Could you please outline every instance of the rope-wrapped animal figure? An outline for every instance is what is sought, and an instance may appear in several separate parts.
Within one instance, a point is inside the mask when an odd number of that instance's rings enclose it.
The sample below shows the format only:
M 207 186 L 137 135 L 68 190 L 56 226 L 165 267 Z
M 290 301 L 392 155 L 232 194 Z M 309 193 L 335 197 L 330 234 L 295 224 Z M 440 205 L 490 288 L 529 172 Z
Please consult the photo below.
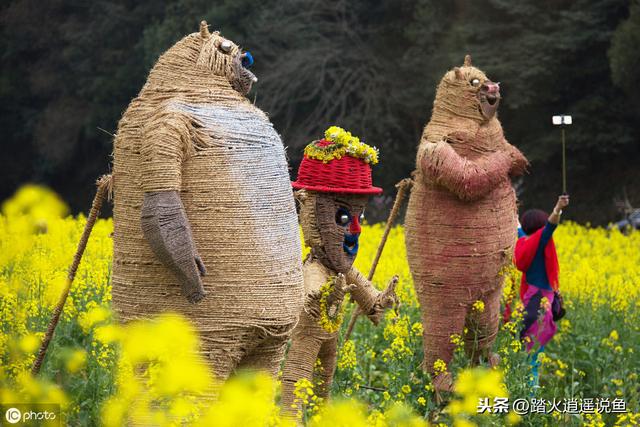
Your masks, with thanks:
M 453 334 L 464 335 L 466 350 L 477 363 L 480 354 L 495 363 L 497 355 L 488 353 L 498 331 L 500 297 L 502 284 L 501 269 L 511 262 L 513 247 L 516 241 L 517 225 L 516 197 L 508 177 L 523 174 L 528 163 L 519 150 L 507 142 L 496 113 L 500 100 L 499 83 L 491 82 L 484 73 L 471 65 L 471 58 L 467 56 L 462 67 L 456 67 L 445 74 L 437 89 L 431 119 L 424 129 L 417 155 L 417 170 L 405 220 L 407 255 L 422 313 L 424 328 L 424 368 L 431 373 L 438 358 L 447 363 L 451 360 L 454 348 L 451 338 Z M 437 379 L 447 389 L 450 375 L 446 373 Z
M 372 186 L 370 165 L 378 162 L 378 152 L 339 127 L 330 127 L 325 133 L 325 138 L 307 145 L 299 170 L 297 180 L 292 184 L 297 190 L 297 198 L 300 203 L 299 217 L 306 245 L 310 247 L 310 252 L 303 265 L 306 299 L 299 323 L 295 328 L 282 375 L 282 405 L 285 410 L 292 411 L 295 383 L 302 378 L 312 379 L 316 360 L 320 360 L 317 396 L 323 398 L 328 396 L 336 365 L 338 336 L 343 317 L 343 298 L 347 292 L 374 324 L 378 323 L 385 309 L 396 303 L 395 287 L 398 277 L 393 277 L 384 291 L 378 291 L 353 265 L 359 247 L 360 225 L 369 195 L 382 193 L 382 189 Z
M 250 54 L 216 32 L 210 33 L 204 21 L 199 32 L 184 37 L 159 58 L 140 93 L 130 104 L 119 123 L 114 150 L 114 229 L 113 306 L 122 321 L 148 317 L 160 312 L 171 311 L 184 315 L 195 325 L 200 335 L 202 355 L 209 361 L 217 378 L 223 380 L 239 367 L 265 370 L 275 375 L 284 356 L 285 348 L 304 302 L 301 246 L 295 206 L 283 144 L 266 115 L 245 97 L 257 79 L 248 69 L 254 60 Z

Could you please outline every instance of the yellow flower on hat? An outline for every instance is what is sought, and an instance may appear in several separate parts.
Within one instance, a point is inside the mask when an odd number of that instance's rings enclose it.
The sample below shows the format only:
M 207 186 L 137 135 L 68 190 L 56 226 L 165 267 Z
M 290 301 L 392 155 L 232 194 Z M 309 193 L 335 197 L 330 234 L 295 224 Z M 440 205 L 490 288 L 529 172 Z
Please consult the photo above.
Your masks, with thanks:
M 378 163 L 379 152 L 377 148 L 368 145 L 363 142 L 356 136 L 354 136 L 349 132 L 337 126 L 331 126 L 324 133 L 324 141 L 315 141 L 307 146 L 304 151 L 305 156 L 311 159 L 321 160 L 325 163 L 335 159 L 340 159 L 346 155 L 360 159 L 369 164 L 374 165 Z M 323 142 L 329 142 L 333 144 L 323 144 Z

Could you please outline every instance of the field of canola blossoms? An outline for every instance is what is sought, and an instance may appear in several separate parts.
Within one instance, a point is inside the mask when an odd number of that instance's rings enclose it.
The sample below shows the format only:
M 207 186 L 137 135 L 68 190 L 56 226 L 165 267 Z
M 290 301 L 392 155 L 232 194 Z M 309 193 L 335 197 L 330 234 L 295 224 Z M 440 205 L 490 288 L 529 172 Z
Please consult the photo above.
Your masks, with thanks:
M 638 425 L 640 421 L 640 318 L 640 231 L 628 234 L 564 222 L 555 233 L 561 268 L 561 287 L 568 313 L 559 323 L 559 331 L 540 358 L 540 387 L 534 388 L 530 383 L 531 368 L 517 336 L 518 323 L 503 324 L 494 348 L 502 357 L 499 369 L 470 368 L 463 351 L 459 350 L 448 368 L 455 375 L 455 393 L 437 398 L 429 378 L 419 368 L 422 356 L 420 315 L 406 261 L 402 226 L 393 228 L 375 277 L 376 286 L 383 286 L 394 273 L 400 276 L 398 292 L 402 304 L 397 313 L 390 311 L 377 329 L 365 319 L 359 320 L 353 335 L 340 352 L 331 403 L 325 405 L 314 395 L 312 382 L 298 383 L 298 418 L 309 426 L 534 425 Z M 60 403 L 67 424 L 121 426 L 128 420 L 152 420 L 155 425 L 250 426 L 296 425 L 296 421 L 281 416 L 277 404 L 279 389 L 267 375 L 243 373 L 223 386 L 218 403 L 204 406 L 197 395 L 215 384 L 205 364 L 192 355 L 199 341 L 185 320 L 169 313 L 151 321 L 121 327 L 110 313 L 111 219 L 104 219 L 97 222 L 40 376 L 34 379 L 29 372 L 48 320 L 65 282 L 66 272 L 85 222 L 85 217 L 68 217 L 65 204 L 53 193 L 41 187 L 27 186 L 3 204 L 0 229 L 0 403 Z M 624 398 L 628 414 L 571 414 L 559 409 L 547 414 L 477 414 L 478 399 L 496 397 L 554 399 Z M 382 225 L 364 226 L 357 266 L 367 273 L 383 230 Z M 519 279 L 513 271 L 506 271 L 506 294 Z M 347 304 L 346 320 L 353 305 Z

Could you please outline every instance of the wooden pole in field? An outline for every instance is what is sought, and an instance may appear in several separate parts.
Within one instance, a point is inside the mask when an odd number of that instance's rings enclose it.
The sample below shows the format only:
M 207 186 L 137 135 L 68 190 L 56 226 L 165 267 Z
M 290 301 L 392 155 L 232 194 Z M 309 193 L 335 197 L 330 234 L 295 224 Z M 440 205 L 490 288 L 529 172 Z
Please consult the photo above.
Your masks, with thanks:
M 69 293 L 93 227 L 99 214 L 103 203 L 111 187 L 112 179 L 112 175 L 105 175 L 97 180 L 97 191 L 92 203 L 91 209 L 88 217 L 72 263 L 68 271 L 66 285 L 55 308 L 46 332 L 40 347 L 39 352 L 32 366 L 31 372 L 34 376 L 38 374 L 45 357 L 48 347 L 51 341 Z
M 562 154 L 562 194 L 567 196 L 568 192 L 567 194 L 566 153 L 565 126 L 572 125 L 572 116 L 562 114 L 564 115 L 556 115 L 552 116 L 552 121 L 553 125 L 557 126 L 561 126 L 561 132 Z
M 566 165 L 566 153 L 565 132 L 565 128 L 563 125 L 561 129 L 562 137 L 562 194 L 564 195 L 568 194 L 567 192 L 567 188 Z
M 391 211 L 387 220 L 386 226 L 371 267 L 367 278 L 370 282 L 372 280 L 390 231 L 395 220 L 407 191 L 411 188 L 412 182 L 411 178 L 406 178 L 395 184 L 398 191 Z M 348 340 L 353 330 L 356 321 L 360 314 L 362 314 L 359 306 L 356 306 L 351 315 L 347 330 L 345 334 L 344 343 Z

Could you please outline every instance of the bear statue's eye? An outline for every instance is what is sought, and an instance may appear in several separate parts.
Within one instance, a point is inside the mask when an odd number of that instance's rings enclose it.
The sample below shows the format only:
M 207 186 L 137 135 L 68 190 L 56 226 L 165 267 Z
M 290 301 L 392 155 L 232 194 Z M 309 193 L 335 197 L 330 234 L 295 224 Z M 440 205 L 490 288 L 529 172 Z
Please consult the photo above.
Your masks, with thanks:
M 249 68 L 253 65 L 254 61 L 252 54 L 250 52 L 246 52 L 242 54 L 241 61 L 243 67 L 245 68 Z
M 338 225 L 345 226 L 350 222 L 350 216 L 348 211 L 345 208 L 341 208 L 337 210 L 336 215 L 336 222 Z
M 232 43 L 228 40 L 223 40 L 220 44 L 220 48 L 223 52 L 228 53 L 230 52 L 232 47 Z
M 477 87 L 480 85 L 480 80 L 476 78 L 475 78 L 470 81 L 470 82 L 472 86 Z

